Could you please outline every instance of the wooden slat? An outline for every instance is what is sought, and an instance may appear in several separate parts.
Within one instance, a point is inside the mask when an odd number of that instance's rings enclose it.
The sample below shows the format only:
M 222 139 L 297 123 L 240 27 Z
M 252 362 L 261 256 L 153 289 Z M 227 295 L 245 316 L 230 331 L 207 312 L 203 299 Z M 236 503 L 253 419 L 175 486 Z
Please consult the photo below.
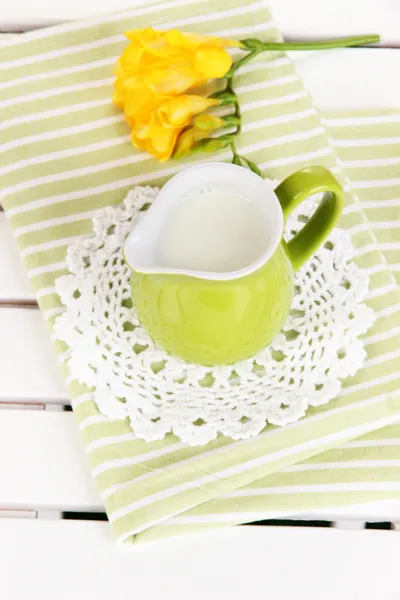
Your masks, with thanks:
M 398 3 L 387 0 L 338 0 L 334 2 L 322 2 L 318 0 L 304 0 L 300 2 L 293 0 L 269 0 L 268 4 L 271 9 L 274 18 L 285 39 L 328 39 L 338 37 L 377 33 L 381 36 L 381 44 L 399 46 L 400 42 L 400 7 Z M 38 0 L 42 2 L 47 0 Z
M 288 54 L 296 64 L 296 70 L 303 81 L 306 88 L 311 94 L 315 105 L 319 107 L 321 111 L 340 110 L 351 110 L 395 108 L 399 106 L 400 90 L 400 83 L 399 78 L 392 75 L 400 71 L 400 50 L 382 49 L 367 49 L 356 48 L 352 49 L 341 49 L 324 52 L 300 53 L 292 52 Z M 400 17 L 399 19 L 399 37 L 400 35 Z M 302 7 L 302 1 L 297 6 Z M 321 2 L 321 7 L 327 4 Z
M 55 354 L 52 348 L 46 327 L 38 310 L 27 308 L 0 308 L 0 401 L 34 401 L 56 403 L 69 403 L 64 381 L 59 370 Z
M 61 412 L 0 409 L 0 456 L 7 458 L 0 461 L 0 509 L 31 509 L 45 511 L 61 510 L 70 511 L 102 511 L 103 507 L 87 465 L 87 461 L 72 412 Z M 400 499 L 396 500 L 366 503 L 348 507 L 321 510 L 311 513 L 282 513 L 282 518 L 319 519 L 334 521 L 345 518 L 357 521 L 374 521 L 379 520 L 396 521 L 400 520 Z
M 350 35 L 368 34 L 378 32 L 385 44 L 400 44 L 399 11 L 398 3 L 391 0 L 338 0 L 328 3 L 317 0 L 303 0 L 299 2 L 292 0 L 270 0 L 268 4 L 283 35 L 288 38 L 326 38 Z M 90 17 L 110 12 L 129 9 L 136 5 L 151 4 L 156 0 L 100 0 L 96 2 L 81 2 L 77 0 L 70 0 L 66 3 L 55 3 L 50 0 L 37 0 L 33 3 L 28 0 L 16 0 L 4 4 L 1 11 L 0 24 L 3 30 L 18 30 L 52 24 L 63 21 Z M 151 15 L 148 22 L 151 23 Z
M 369 522 L 385 521 L 395 523 L 400 521 L 400 498 L 395 499 L 385 500 L 349 505 L 341 507 L 337 507 L 330 509 L 317 510 L 312 513 L 308 512 L 290 515 L 290 519 L 310 520 L 321 519 L 319 520 L 338 522 L 345 520 L 355 523 L 363 524 Z
M 73 414 L 69 412 L 59 412 L 24 410 L 6 410 L 0 410 L 0 498 L 0 508 L 13 508 L 43 510 L 71 510 L 98 511 L 103 510 L 101 501 L 91 477 Z
M 398 576 L 398 558 L 400 550 L 400 535 L 392 532 L 299 528 L 237 528 L 139 546 L 118 546 L 112 538 L 109 524 L 84 522 L 25 520 L 9 520 L 0 521 L 0 547 L 2 570 L 0 581 L 0 596 L 9 600 L 21 600 L 32 596 L 32 590 L 43 600 L 66 600 L 72 598 L 92 600 L 105 600 L 130 597 L 187 599 L 222 598 L 236 599 L 269 597 L 275 600 L 291 600 L 295 597 L 309 600 L 394 599 L 400 597 L 400 580 Z

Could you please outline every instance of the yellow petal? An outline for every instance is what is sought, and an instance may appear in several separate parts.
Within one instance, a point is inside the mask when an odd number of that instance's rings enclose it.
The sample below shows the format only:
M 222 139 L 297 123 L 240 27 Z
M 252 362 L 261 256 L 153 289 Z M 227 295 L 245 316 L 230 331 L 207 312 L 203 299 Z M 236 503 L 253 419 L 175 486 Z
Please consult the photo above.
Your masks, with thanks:
M 154 150 L 152 146 L 150 141 L 147 138 L 144 140 L 139 139 L 132 130 L 131 138 L 133 145 L 149 154 L 154 155 Z
M 163 36 L 168 45 L 173 48 L 175 47 L 188 49 L 193 50 L 197 49 L 199 45 L 199 36 L 194 35 L 190 34 L 185 34 L 178 30 L 170 30 L 163 33 Z
M 179 137 L 175 146 L 174 154 L 174 158 L 181 158 L 188 154 L 196 142 L 207 137 L 209 133 L 195 127 L 193 127 L 183 132 Z
M 165 126 L 180 127 L 186 127 L 192 120 L 193 116 L 203 112 L 210 107 L 218 104 L 218 100 L 195 95 L 181 95 L 162 104 L 158 110 L 158 115 L 161 121 Z
M 130 40 L 136 42 L 151 41 L 158 38 L 159 33 L 154 30 L 150 27 L 143 29 L 130 30 L 126 31 L 124 35 Z
M 122 72 L 126 74 L 129 74 L 137 70 L 140 64 L 144 51 L 142 47 L 138 45 L 132 43 L 127 46 L 123 52 L 121 56 L 119 61 Z
M 171 49 L 167 43 L 164 39 L 159 39 L 152 41 L 143 43 L 143 47 L 146 51 L 148 53 L 157 57 L 161 57 L 166 58 L 173 53 Z
M 132 135 L 135 135 L 135 138 L 139 140 L 146 140 L 150 138 L 151 136 L 151 125 L 139 125 L 141 126 L 136 126 L 132 132 Z
M 157 109 L 165 99 L 157 95 L 149 88 L 139 86 L 133 89 L 127 89 L 125 92 L 125 102 L 124 107 L 127 118 L 131 121 L 138 124 L 148 124 L 154 121 Z
M 191 39 L 192 44 L 196 44 L 198 46 L 211 46 L 223 48 L 224 47 L 241 47 L 242 44 L 239 41 L 220 38 L 219 37 L 203 35 L 194 33 L 188 33 L 184 35 Z
M 170 54 L 175 52 L 168 43 L 165 37 L 165 33 L 148 28 L 147 30 L 128 32 L 125 34 L 128 38 L 137 43 L 150 54 L 159 57 L 168 57 Z
M 125 120 L 130 127 L 132 128 L 135 124 L 134 120 L 125 112 Z
M 154 147 L 156 151 L 160 155 L 166 160 L 171 155 L 179 132 L 175 129 L 167 129 L 161 126 L 155 126 L 152 135 L 152 140 Z
M 210 78 L 221 78 L 228 72 L 232 64 L 232 60 L 227 51 L 222 48 L 203 47 L 205 48 L 199 48 L 196 52 L 194 60 L 194 68 L 198 73 L 207 79 Z
M 196 85 L 200 85 L 204 80 L 197 75 L 194 70 L 186 67 L 172 65 L 167 69 L 158 69 L 145 74 L 144 77 L 146 84 L 153 89 L 155 93 L 162 95 L 179 95 Z
M 114 81 L 114 85 L 115 89 L 116 89 L 122 92 L 123 90 L 124 92 L 125 88 L 124 80 L 120 78 L 118 78 Z
M 171 156 L 177 137 L 180 132 L 178 129 L 167 129 L 158 124 L 150 125 L 134 127 L 132 131 L 132 142 L 139 148 L 154 156 L 161 161 L 165 161 Z
M 129 90 L 137 90 L 141 85 L 143 88 L 143 79 L 142 75 L 138 74 L 132 74 L 132 75 L 123 80 L 123 83 L 124 89 Z

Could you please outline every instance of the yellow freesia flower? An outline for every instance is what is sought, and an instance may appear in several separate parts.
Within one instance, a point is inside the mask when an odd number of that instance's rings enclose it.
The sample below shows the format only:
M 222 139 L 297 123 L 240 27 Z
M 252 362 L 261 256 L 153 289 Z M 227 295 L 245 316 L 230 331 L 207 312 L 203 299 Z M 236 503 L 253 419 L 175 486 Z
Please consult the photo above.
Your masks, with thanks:
M 176 95 L 184 92 L 191 88 L 199 86 L 209 79 L 223 77 L 232 65 L 232 59 L 224 47 L 240 45 L 238 43 L 213 37 L 193 34 L 184 34 L 177 30 L 162 32 L 148 28 L 144 30 L 130 31 L 125 34 L 131 42 L 125 49 L 115 67 L 115 75 L 123 82 L 125 87 L 135 87 L 139 84 L 152 88 L 156 93 Z
M 178 138 L 186 128 L 190 126 L 194 117 L 212 106 L 217 105 L 219 101 L 191 91 L 198 89 L 211 79 L 223 78 L 232 66 L 232 60 L 226 48 L 230 46 L 240 46 L 240 43 L 215 37 L 183 33 L 177 30 L 159 32 L 149 28 L 143 30 L 128 31 L 125 35 L 130 41 L 115 66 L 116 81 L 113 101 L 116 106 L 124 111 L 127 122 L 132 128 L 132 141 L 138 147 L 155 156 L 160 160 L 166 160 L 171 156 Z

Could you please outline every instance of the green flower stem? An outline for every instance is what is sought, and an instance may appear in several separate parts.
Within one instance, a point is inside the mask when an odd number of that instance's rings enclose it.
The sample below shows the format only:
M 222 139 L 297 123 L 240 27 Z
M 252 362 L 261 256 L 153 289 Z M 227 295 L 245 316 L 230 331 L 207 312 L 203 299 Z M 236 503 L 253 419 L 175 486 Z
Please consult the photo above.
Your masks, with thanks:
M 233 140 L 231 142 L 229 145 L 231 149 L 233 157 L 231 162 L 234 164 L 242 165 L 241 164 L 241 159 L 237 152 L 236 146 Z
M 233 85 L 232 78 L 228 78 L 227 80 L 226 91 L 231 94 L 234 98 L 234 104 L 233 102 L 234 109 L 234 113 L 233 113 L 237 120 L 237 123 L 236 128 L 237 126 L 236 134 L 239 134 L 241 131 L 241 117 L 240 106 L 238 98 L 236 93 L 234 90 Z
M 245 157 L 239 155 L 236 148 L 234 141 L 233 140 L 229 143 L 232 153 L 233 157 L 231 162 L 236 165 L 241 166 L 245 166 L 258 175 L 262 177 L 262 172 L 256 164 Z
M 361 36 L 315 42 L 288 42 L 276 43 L 265 42 L 252 38 L 241 41 L 242 49 L 247 52 L 244 56 L 234 63 L 226 75 L 226 86 L 222 93 L 227 94 L 231 104 L 235 107 L 234 116 L 238 124 L 235 136 L 239 134 L 241 130 L 241 115 L 239 101 L 233 86 L 233 79 L 236 72 L 246 64 L 262 53 L 268 51 L 301 50 L 320 50 L 344 47 L 351 47 L 378 42 L 380 38 L 377 34 Z M 241 166 L 245 166 L 258 175 L 262 176 L 261 172 L 257 165 L 245 157 L 240 156 L 236 148 L 233 138 L 227 143 L 232 151 L 232 163 Z
M 240 68 L 252 60 L 258 55 L 265 51 L 263 49 L 259 49 L 257 50 L 253 50 L 251 51 L 240 59 L 232 64 L 232 66 L 228 72 L 225 77 L 229 80 L 231 80 L 235 72 Z
M 341 38 L 332 40 L 301 42 L 263 42 L 256 39 L 240 40 L 244 48 L 245 49 L 265 51 L 302 50 L 318 50 L 331 49 L 345 47 L 352 47 L 380 42 L 380 35 L 374 34 L 361 36 Z
M 333 40 L 306 42 L 263 42 L 260 40 L 251 38 L 249 39 L 241 40 L 242 48 L 249 53 L 234 63 L 226 76 L 228 79 L 232 79 L 234 72 L 263 52 L 270 51 L 283 51 L 287 50 L 291 51 L 318 50 L 322 50 L 338 48 L 359 46 L 379 42 L 381 36 L 375 34 L 359 36 L 354 37 L 340 38 Z

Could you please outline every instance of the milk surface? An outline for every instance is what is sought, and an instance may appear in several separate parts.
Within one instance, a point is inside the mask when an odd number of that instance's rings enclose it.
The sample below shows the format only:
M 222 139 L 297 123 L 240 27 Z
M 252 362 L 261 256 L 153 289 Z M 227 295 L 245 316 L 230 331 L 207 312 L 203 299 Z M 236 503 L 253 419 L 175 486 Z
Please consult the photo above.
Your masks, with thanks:
M 265 218 L 258 206 L 232 188 L 225 187 L 209 187 L 205 186 L 182 198 L 165 220 L 161 229 L 157 250 L 157 259 L 160 265 L 169 268 L 218 273 L 232 272 L 247 267 L 260 257 L 265 250 L 266 244 Z

